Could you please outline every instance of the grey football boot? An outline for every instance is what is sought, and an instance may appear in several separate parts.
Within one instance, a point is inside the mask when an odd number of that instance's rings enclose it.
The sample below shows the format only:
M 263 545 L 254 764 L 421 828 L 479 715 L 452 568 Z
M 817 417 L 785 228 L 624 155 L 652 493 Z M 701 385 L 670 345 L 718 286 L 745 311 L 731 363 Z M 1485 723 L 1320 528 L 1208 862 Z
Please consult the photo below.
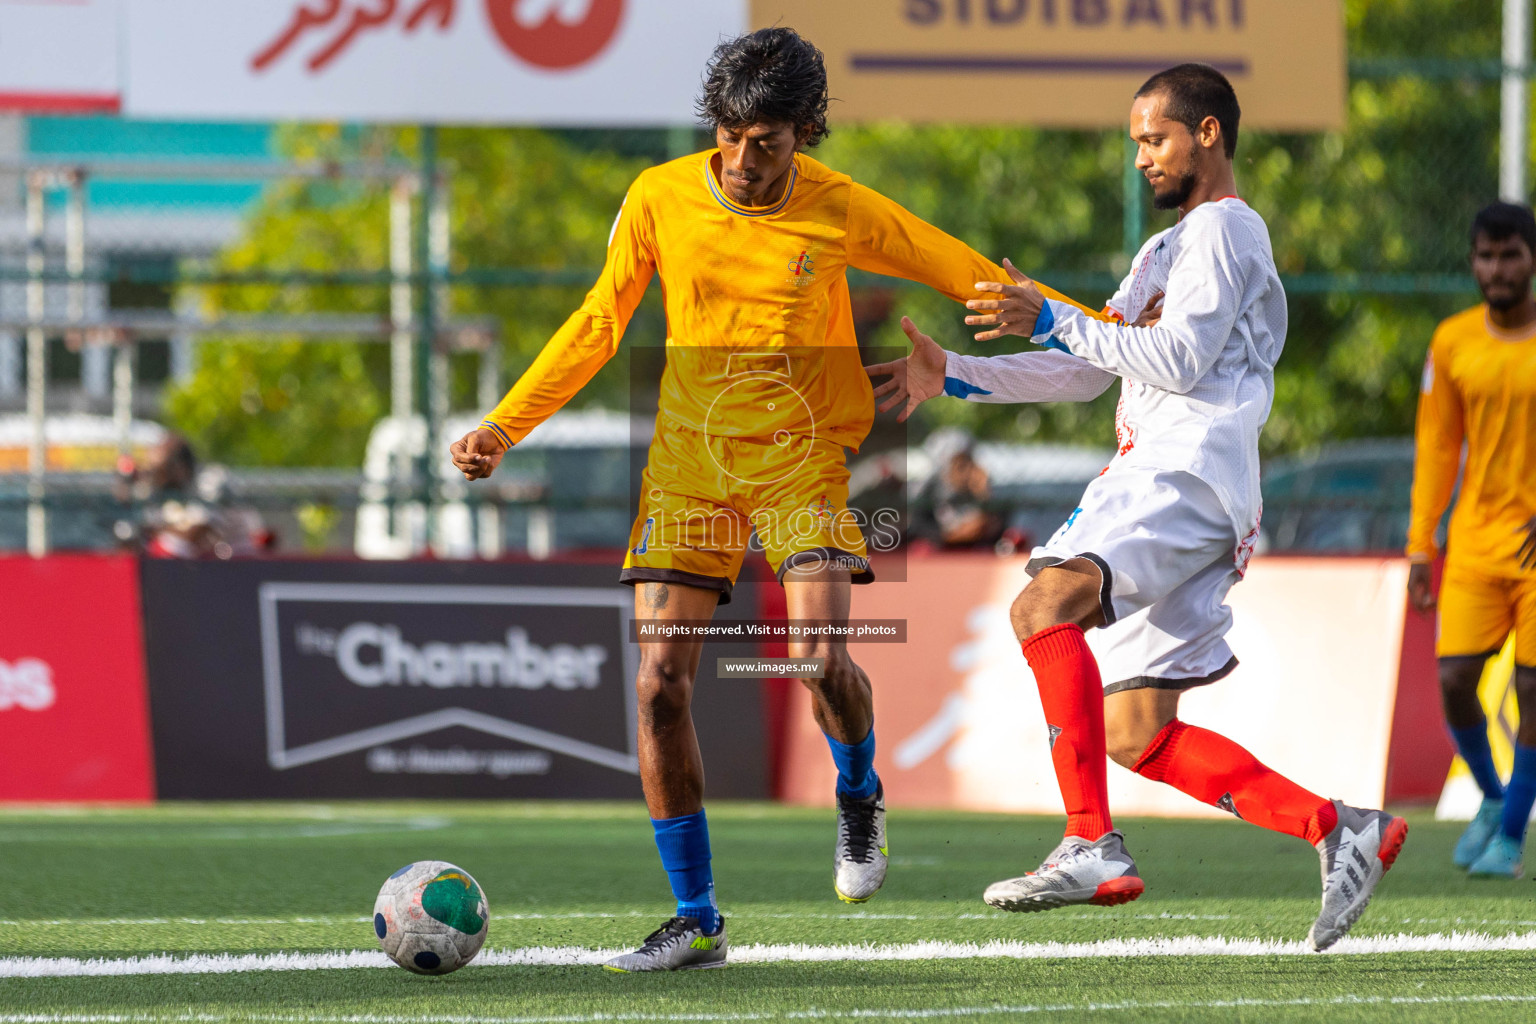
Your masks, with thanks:
M 1406 838 L 1408 827 L 1404 819 L 1376 810 L 1351 807 L 1334 800 L 1338 823 L 1317 846 L 1320 854 L 1323 889 L 1321 911 L 1309 932 L 1308 943 L 1315 952 L 1327 949 L 1345 935 L 1364 912 L 1378 883 L 1396 859 Z
M 697 919 L 689 917 L 673 917 L 646 938 L 639 949 L 608 961 L 603 965 L 606 970 L 625 973 L 716 968 L 725 966 L 728 944 L 724 917 L 716 935 L 705 935 Z
M 876 792 L 871 797 L 860 799 L 838 792 L 838 823 L 834 862 L 836 895 L 846 903 L 862 903 L 871 898 L 882 886 L 887 872 L 888 856 L 882 783 L 877 782 Z
M 1123 834 L 1115 829 L 1093 842 L 1069 835 L 1049 854 L 1036 871 L 1020 877 L 997 882 L 988 887 L 984 895 L 985 902 L 1000 909 L 1018 912 L 1032 912 L 1079 904 L 1111 906 L 1134 901 L 1144 892 L 1144 886 L 1133 860 L 1125 850 Z

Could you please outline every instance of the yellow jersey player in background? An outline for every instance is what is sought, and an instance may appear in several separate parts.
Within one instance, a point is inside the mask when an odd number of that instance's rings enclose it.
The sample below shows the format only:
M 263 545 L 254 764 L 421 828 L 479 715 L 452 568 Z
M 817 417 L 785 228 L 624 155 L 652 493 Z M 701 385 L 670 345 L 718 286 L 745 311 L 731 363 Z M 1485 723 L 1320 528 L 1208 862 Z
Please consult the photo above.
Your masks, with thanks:
M 707 620 L 729 597 L 753 528 L 785 590 L 788 618 L 819 626 L 848 619 L 851 583 L 873 580 L 862 531 L 848 507 L 844 449 L 863 443 L 876 407 L 856 346 L 846 274 L 850 265 L 925 283 L 959 302 L 976 295 L 976 282 L 1009 279 L 1002 268 L 888 200 L 805 155 L 826 133 L 827 85 L 822 53 L 792 30 L 774 27 L 723 43 L 710 59 L 699 109 L 719 148 L 648 169 L 633 183 L 615 223 L 603 272 L 588 296 L 483 424 L 451 447 L 455 465 L 471 480 L 489 475 L 509 449 L 569 400 L 615 352 L 653 274 L 662 279 L 668 334 L 656 429 L 641 482 L 640 505 L 620 579 L 634 586 L 637 628 L 670 620 Z M 714 894 L 703 800 L 704 773 L 689 706 L 703 641 L 681 637 L 644 642 L 637 676 L 640 774 L 660 856 L 678 902 L 675 916 L 609 968 L 626 972 L 723 966 L 728 941 Z M 789 642 L 790 657 L 819 659 L 823 676 L 803 679 L 838 769 L 834 885 L 839 898 L 862 903 L 883 885 L 887 864 L 883 790 L 873 767 L 874 741 L 871 686 L 839 638 Z
M 1416 432 L 1416 456 L 1408 550 L 1410 600 L 1422 612 L 1435 607 L 1430 565 L 1437 553 L 1435 532 L 1454 491 L 1465 441 L 1465 472 L 1450 527 L 1440 592 L 1437 651 L 1445 715 L 1457 746 L 1484 794 L 1483 804 L 1455 847 L 1453 861 L 1477 876 L 1520 877 L 1526 825 L 1536 796 L 1536 302 L 1531 293 L 1536 269 L 1536 219 L 1529 207 L 1499 202 L 1480 210 L 1472 225 L 1471 268 L 1485 303 L 1442 321 L 1434 336 L 1424 371 Z M 1512 629 L 1515 634 L 1515 680 L 1519 713 L 1513 773 L 1506 788 L 1494 767 L 1478 685 L 1486 660 L 1501 649 Z

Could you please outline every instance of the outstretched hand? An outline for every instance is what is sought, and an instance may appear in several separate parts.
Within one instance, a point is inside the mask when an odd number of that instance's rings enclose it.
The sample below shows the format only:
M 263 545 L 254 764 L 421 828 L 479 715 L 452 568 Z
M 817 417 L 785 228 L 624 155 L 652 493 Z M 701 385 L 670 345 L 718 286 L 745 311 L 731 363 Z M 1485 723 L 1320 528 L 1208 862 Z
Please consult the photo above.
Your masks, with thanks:
M 920 332 L 910 318 L 903 316 L 901 326 L 914 346 L 910 354 L 898 360 L 866 366 L 866 373 L 872 377 L 889 375 L 891 379 L 873 389 L 880 413 L 903 405 L 897 416 L 898 422 L 905 422 L 921 403 L 943 392 L 946 363 L 946 354 L 930 337 Z
M 972 299 L 966 303 L 967 309 L 985 312 L 965 317 L 965 324 L 973 326 L 988 326 L 993 329 L 975 335 L 977 341 L 990 341 L 1009 334 L 1030 338 L 1044 303 L 1044 296 L 1035 283 L 1005 258 L 1003 264 L 1013 283 L 991 282 L 980 282 L 975 286 L 980 292 L 997 294 L 1000 298 Z
M 500 462 L 507 449 L 495 432 L 487 428 L 482 427 L 470 432 L 450 446 L 450 453 L 454 466 L 470 481 L 490 476 Z

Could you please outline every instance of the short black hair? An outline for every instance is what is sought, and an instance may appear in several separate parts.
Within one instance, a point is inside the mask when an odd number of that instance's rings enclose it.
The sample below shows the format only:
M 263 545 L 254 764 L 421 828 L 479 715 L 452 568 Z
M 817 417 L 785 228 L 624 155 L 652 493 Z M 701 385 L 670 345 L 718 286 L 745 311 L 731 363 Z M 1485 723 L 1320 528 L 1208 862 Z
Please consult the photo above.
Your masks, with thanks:
M 1220 127 L 1226 156 L 1230 159 L 1234 156 L 1237 144 L 1241 111 L 1235 92 L 1228 79 L 1217 68 L 1201 63 L 1184 63 L 1160 72 L 1147 80 L 1135 94 L 1135 98 L 1156 94 L 1166 96 L 1164 116 L 1185 125 L 1194 134 L 1206 117 L 1215 117 Z
M 1475 246 L 1480 235 L 1484 235 L 1493 241 L 1501 241 L 1516 236 L 1522 238 L 1531 252 L 1536 254 L 1536 217 L 1529 206 L 1499 201 L 1487 205 L 1477 213 L 1472 222 L 1469 240 L 1471 245 Z
M 781 122 L 793 124 L 797 132 L 809 126 L 808 146 L 815 146 L 830 133 L 826 121 L 829 98 L 823 53 L 791 28 L 764 28 L 717 45 L 706 68 L 703 91 L 696 105 L 699 118 L 708 129 L 744 127 L 759 122 Z

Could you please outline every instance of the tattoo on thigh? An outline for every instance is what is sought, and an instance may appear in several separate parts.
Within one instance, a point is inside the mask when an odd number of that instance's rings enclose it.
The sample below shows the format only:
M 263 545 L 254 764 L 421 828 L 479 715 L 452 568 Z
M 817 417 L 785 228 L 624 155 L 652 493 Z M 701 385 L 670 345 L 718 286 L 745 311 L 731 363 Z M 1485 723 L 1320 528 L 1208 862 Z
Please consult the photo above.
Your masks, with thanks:
M 671 591 L 666 583 L 647 585 L 645 598 L 647 605 L 653 611 L 667 608 Z

